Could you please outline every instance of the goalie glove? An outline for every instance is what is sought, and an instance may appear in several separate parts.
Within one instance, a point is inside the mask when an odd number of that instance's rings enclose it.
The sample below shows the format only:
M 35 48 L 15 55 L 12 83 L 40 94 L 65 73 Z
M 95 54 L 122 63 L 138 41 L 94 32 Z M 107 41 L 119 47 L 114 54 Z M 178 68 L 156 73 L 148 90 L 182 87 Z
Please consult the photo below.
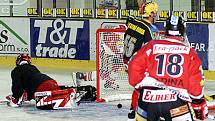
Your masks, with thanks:
M 203 120 L 207 118 L 208 112 L 208 108 L 206 104 L 206 100 L 203 98 L 201 99 L 196 99 L 192 100 L 192 101 L 191 105 L 195 113 L 197 119 Z
M 11 96 L 13 95 L 9 95 L 7 96 L 6 97 L 7 101 L 8 100 L 7 104 L 8 106 L 16 108 L 16 107 L 20 107 L 21 103 L 22 102 L 18 100 L 13 97 Z
M 28 101 L 27 93 L 25 90 L 23 94 L 19 99 L 16 99 L 11 95 L 6 96 L 6 98 L 8 101 L 7 105 L 11 107 L 20 107 L 22 104 L 22 102 L 27 101 Z

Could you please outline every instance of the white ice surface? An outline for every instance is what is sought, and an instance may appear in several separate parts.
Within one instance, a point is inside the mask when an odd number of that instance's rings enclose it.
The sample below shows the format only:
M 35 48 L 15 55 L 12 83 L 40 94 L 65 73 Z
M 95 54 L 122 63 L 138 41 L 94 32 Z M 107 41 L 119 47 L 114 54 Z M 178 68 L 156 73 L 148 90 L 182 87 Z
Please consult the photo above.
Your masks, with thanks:
M 54 110 L 50 111 L 44 110 L 39 110 L 34 107 L 34 101 L 30 101 L 32 102 L 26 103 L 22 106 L 24 107 L 17 108 L 13 108 L 9 107 L 5 104 L 0 104 L 0 121 L 127 121 L 127 116 L 129 108 L 129 105 L 130 101 L 126 101 L 120 102 L 123 106 L 120 110 L 116 107 L 119 102 L 99 103 L 82 103 L 77 107 L 72 110 Z M 11 83 L 10 74 L 11 69 L 5 68 L 0 68 L 0 101 L 4 100 L 6 99 L 4 99 L 6 95 L 10 94 Z M 63 84 L 71 84 L 72 82 L 71 76 L 71 72 L 56 72 L 52 71 L 54 72 L 44 72 L 46 73 L 58 81 L 58 83 Z M 211 83 L 206 83 L 207 90 L 208 88 L 212 88 L 206 92 L 210 94 L 214 94 L 214 92 L 210 90 L 215 90 L 215 83 L 213 82 L 209 82 Z M 207 119 L 206 121 L 212 121 L 208 119 Z

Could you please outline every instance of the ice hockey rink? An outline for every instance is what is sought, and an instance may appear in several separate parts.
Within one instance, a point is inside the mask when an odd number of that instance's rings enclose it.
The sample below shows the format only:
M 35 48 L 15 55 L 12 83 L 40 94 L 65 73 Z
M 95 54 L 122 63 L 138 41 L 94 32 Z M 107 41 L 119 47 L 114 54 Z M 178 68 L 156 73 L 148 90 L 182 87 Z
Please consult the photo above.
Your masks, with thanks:
M 129 109 L 129 103 L 128 101 L 120 102 L 123 106 L 119 109 L 116 107 L 119 102 L 99 103 L 81 103 L 78 107 L 74 107 L 74 109 L 64 110 L 54 110 L 50 111 L 44 110 L 40 110 L 36 109 L 34 105 L 34 101 L 30 101 L 32 102 L 24 103 L 22 107 L 18 108 L 12 108 L 3 103 L 0 104 L 0 121 L 127 121 L 127 116 Z M 1 101 L 5 100 L 5 96 L 9 94 L 10 94 L 11 82 L 10 76 L 10 72 L 12 68 L 0 68 L 0 99 Z M 49 72 L 44 72 L 47 74 L 58 81 L 59 84 L 66 84 L 71 85 L 72 81 L 71 72 L 63 72 L 65 71 L 59 72 L 54 72 L 47 71 Z
M 127 121 L 127 116 L 129 109 L 129 101 L 120 101 L 120 102 L 123 106 L 119 109 L 116 107 L 119 102 L 99 103 L 81 103 L 78 107 L 74 107 L 74 109 L 64 110 L 54 110 L 50 111 L 46 110 L 42 110 L 36 109 L 34 105 L 34 101 L 30 101 L 32 102 L 24 103 L 23 107 L 17 108 L 12 108 L 3 103 L 0 104 L 0 121 Z M 12 68 L 0 68 L 0 99 L 1 101 L 5 100 L 5 96 L 9 94 L 10 94 L 11 82 L 10 76 L 10 72 Z M 62 71 L 62 72 L 57 71 L 57 72 L 54 71 L 50 72 L 45 72 L 45 73 L 57 80 L 59 84 L 63 84 L 67 83 L 69 86 L 71 81 L 72 84 L 71 77 L 71 72 L 66 72 Z M 214 94 L 214 92 L 212 91 L 215 86 L 214 82 L 207 82 L 206 85 L 206 90 L 208 94 Z M 213 121 L 209 119 L 208 119 L 205 121 Z

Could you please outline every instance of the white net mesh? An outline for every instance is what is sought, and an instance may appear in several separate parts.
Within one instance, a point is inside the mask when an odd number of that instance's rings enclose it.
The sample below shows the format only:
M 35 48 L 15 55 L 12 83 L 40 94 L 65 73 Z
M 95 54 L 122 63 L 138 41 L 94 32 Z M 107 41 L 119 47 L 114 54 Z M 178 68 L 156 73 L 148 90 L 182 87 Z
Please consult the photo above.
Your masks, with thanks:
M 101 98 L 107 100 L 105 101 L 119 100 L 131 98 L 131 96 L 133 88 L 128 84 L 128 80 L 127 73 L 124 66 L 123 59 L 123 50 L 124 46 L 123 44 L 124 38 L 124 34 L 125 30 L 117 29 L 99 29 L 97 32 L 97 75 L 99 75 L 99 77 L 97 77 L 97 88 L 98 92 L 97 96 L 101 99 Z

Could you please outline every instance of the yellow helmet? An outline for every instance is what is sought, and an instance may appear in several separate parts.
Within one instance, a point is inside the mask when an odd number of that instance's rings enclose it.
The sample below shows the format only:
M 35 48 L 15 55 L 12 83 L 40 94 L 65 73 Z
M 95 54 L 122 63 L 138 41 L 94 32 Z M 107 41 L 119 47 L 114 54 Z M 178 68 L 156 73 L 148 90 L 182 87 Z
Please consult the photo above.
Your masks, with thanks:
M 144 2 L 139 9 L 140 13 L 144 16 L 142 17 L 148 17 L 152 14 L 150 13 L 157 13 L 158 9 L 158 4 L 154 2 L 148 2 L 144 4 Z

